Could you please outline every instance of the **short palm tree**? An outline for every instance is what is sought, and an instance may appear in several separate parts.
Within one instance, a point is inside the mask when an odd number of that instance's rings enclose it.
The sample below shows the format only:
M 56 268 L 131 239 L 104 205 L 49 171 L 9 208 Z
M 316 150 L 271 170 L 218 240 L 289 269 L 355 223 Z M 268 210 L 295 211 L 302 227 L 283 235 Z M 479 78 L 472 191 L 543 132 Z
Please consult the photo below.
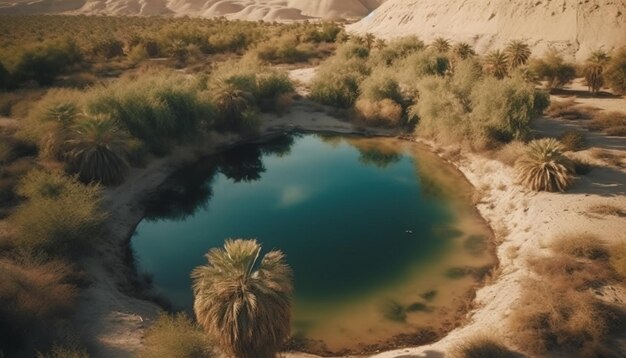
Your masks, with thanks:
M 605 69 L 609 62 L 610 58 L 608 54 L 602 50 L 598 50 L 593 52 L 586 62 L 584 68 L 584 76 L 590 92 L 595 95 L 596 95 L 604 84 L 604 75 Z
M 254 96 L 249 92 L 242 90 L 236 85 L 227 81 L 220 81 L 213 89 L 213 101 L 218 111 L 222 118 L 222 122 L 217 126 L 226 129 L 237 130 L 245 112 L 252 108 L 255 102 Z
M 239 358 L 274 358 L 289 336 L 291 312 L 291 296 L 293 289 L 292 271 L 286 263 L 284 254 L 279 251 L 271 251 L 261 259 L 261 245 L 255 240 L 234 239 L 225 241 L 224 248 L 213 248 L 207 254 L 208 264 L 195 268 L 192 273 L 194 297 L 194 309 L 198 322 L 219 345 L 226 354 Z
M 449 40 L 446 39 L 442 37 L 437 37 L 433 42 L 431 45 L 437 52 L 442 53 L 446 53 L 450 50 L 451 46 Z
M 65 125 L 71 124 L 78 117 L 80 113 L 77 107 L 72 103 L 59 103 L 47 108 L 45 115 L 45 119 L 59 122 Z
M 573 182 L 574 178 L 573 174 L 574 170 L 573 164 L 568 158 L 563 155 L 563 147 L 555 138 L 545 138 L 529 142 L 525 155 L 516 162 L 517 178 L 518 182 L 535 191 L 565 191 Z
M 470 44 L 463 42 L 462 42 L 455 44 L 454 47 L 453 46 L 452 51 L 454 58 L 461 60 L 464 60 L 474 56 L 476 54 L 474 50 Z
M 68 156 L 70 166 L 78 175 L 83 182 L 99 182 L 105 185 L 120 184 L 123 180 L 128 166 L 125 159 L 129 141 L 128 135 L 120 129 L 115 121 L 109 118 L 101 117 L 87 117 L 75 125 L 69 139 L 66 143 L 69 149 Z
M 508 62 L 509 69 L 514 69 L 527 63 L 532 53 L 530 48 L 528 44 L 520 40 L 511 40 L 507 45 L 504 51 Z
M 502 79 L 508 75 L 508 64 L 507 57 L 501 50 L 495 50 L 490 52 L 485 56 L 484 63 L 484 67 L 486 72 L 494 76 L 499 79 Z

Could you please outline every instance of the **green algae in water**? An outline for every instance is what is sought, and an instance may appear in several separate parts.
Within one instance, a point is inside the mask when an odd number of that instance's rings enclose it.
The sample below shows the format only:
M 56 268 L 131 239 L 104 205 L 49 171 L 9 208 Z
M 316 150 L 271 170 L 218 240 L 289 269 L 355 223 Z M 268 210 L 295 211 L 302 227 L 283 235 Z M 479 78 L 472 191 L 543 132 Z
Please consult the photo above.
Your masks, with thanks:
M 300 339 L 320 341 L 331 351 L 355 349 L 363 345 L 381 344 L 399 334 L 410 334 L 422 327 L 434 328 L 476 282 L 470 277 L 447 278 L 440 273 L 458 266 L 484 266 L 492 261 L 490 255 L 476 255 L 475 250 L 464 250 L 462 235 L 489 235 L 484 223 L 464 200 L 455 201 L 455 192 L 472 190 L 462 177 L 431 154 L 401 141 L 386 139 L 365 139 L 305 135 L 283 137 L 264 145 L 245 145 L 208 158 L 175 174 L 146 202 L 147 216 L 138 227 L 132 245 L 139 270 L 153 275 L 156 289 L 181 309 L 190 309 L 193 300 L 189 275 L 193 268 L 205 262 L 204 254 L 211 248 L 221 246 L 226 238 L 258 238 L 265 250 L 279 249 L 284 251 L 295 275 L 293 334 Z M 428 308 L 415 305 L 425 292 L 437 292 L 428 296 Z

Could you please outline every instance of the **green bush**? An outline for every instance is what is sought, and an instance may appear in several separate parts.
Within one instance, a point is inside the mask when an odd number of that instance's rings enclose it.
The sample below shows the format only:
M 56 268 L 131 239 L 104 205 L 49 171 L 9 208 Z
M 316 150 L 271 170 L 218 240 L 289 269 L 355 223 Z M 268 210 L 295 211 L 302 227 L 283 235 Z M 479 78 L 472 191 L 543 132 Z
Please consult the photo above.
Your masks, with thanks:
M 287 73 L 272 71 L 259 73 L 257 76 L 257 93 L 258 103 L 261 110 L 270 111 L 280 111 L 280 100 L 283 96 L 294 92 L 294 87 Z
M 184 314 L 180 313 L 175 315 L 162 314 L 150 328 L 147 332 L 143 345 L 138 355 L 141 358 L 160 358 L 164 357 L 175 358 L 209 358 L 215 356 L 210 347 L 205 335 L 200 328 L 196 325 Z
M 424 78 L 417 83 L 417 88 L 419 95 L 416 103 L 410 110 L 410 116 L 419 118 L 417 133 L 424 136 L 437 138 L 443 141 L 455 141 L 462 140 L 468 131 L 468 125 L 466 120 L 467 114 L 461 101 L 454 94 L 449 80 L 438 76 L 430 76 Z
M 542 114 L 549 104 L 549 96 L 544 92 L 535 90 L 534 86 L 518 78 L 498 80 L 493 78 L 485 78 L 473 88 L 471 96 L 472 108 L 471 121 L 474 128 L 479 131 L 485 131 L 489 137 L 502 142 L 507 142 L 513 139 L 522 139 L 526 137 L 530 129 L 530 121 Z
M 98 56 L 106 59 L 110 59 L 116 57 L 122 56 L 124 53 L 124 46 L 122 42 L 113 36 L 106 36 L 94 40 L 90 49 L 90 53 L 95 56 Z
M 360 97 L 369 100 L 376 101 L 380 101 L 384 99 L 390 99 L 398 103 L 403 103 L 403 97 L 398 82 L 395 78 L 394 72 L 384 68 L 375 70 L 366 78 L 361 82 L 359 87 Z
M 626 47 L 623 47 L 615 52 L 611 57 L 611 60 L 608 67 L 606 71 L 606 78 L 609 85 L 615 94 L 622 95 L 626 94 Z
M 197 136 L 201 127 L 209 125 L 213 111 L 210 102 L 201 97 L 196 82 L 182 76 L 173 74 L 157 73 L 145 75 L 137 78 L 124 78 L 93 90 L 87 94 L 86 105 L 86 112 L 93 115 L 101 115 L 115 120 L 134 137 L 146 143 L 150 151 L 156 154 L 162 154 L 168 151 L 171 144 L 177 142 Z
M 416 36 L 408 36 L 395 39 L 391 41 L 385 46 L 378 50 L 373 57 L 373 62 L 377 64 L 388 66 L 392 65 L 394 61 L 408 56 L 411 54 L 424 50 L 426 47 L 423 41 Z
M 300 44 L 297 38 L 291 34 L 270 42 L 269 41 L 261 44 L 254 50 L 260 60 L 273 63 L 291 63 L 304 62 L 315 56 L 314 48 L 310 45 L 304 44 Z
M 547 81 L 547 89 L 556 89 L 562 87 L 573 80 L 576 76 L 576 69 L 574 65 L 566 62 L 556 51 L 552 50 L 547 53 L 543 58 L 531 60 L 529 67 L 531 72 L 540 80 Z
M 449 61 L 446 55 L 440 54 L 430 50 L 420 51 L 411 54 L 406 57 L 399 60 L 397 66 L 399 75 L 398 77 L 403 84 L 410 88 L 414 88 L 416 83 L 421 79 L 427 76 L 433 76 L 435 75 L 442 76 L 449 70 Z
M 57 76 L 65 72 L 72 66 L 82 61 L 82 53 L 74 41 L 65 39 L 63 40 L 47 41 L 40 45 L 21 49 L 14 55 L 13 64 L 11 68 L 11 75 L 15 83 L 21 83 L 26 81 L 33 80 L 42 85 L 48 85 L 52 83 Z
M 18 207 L 10 219 L 16 230 L 15 246 L 29 252 L 37 254 L 43 254 L 54 257 L 75 254 L 89 247 L 91 241 L 97 239 L 101 232 L 104 218 L 100 205 L 101 197 L 101 190 L 99 186 L 81 184 L 77 179 L 64 177 L 59 173 L 49 173 L 41 171 L 35 171 L 27 175 L 22 181 L 18 190 L 20 194 L 28 198 L 26 202 Z

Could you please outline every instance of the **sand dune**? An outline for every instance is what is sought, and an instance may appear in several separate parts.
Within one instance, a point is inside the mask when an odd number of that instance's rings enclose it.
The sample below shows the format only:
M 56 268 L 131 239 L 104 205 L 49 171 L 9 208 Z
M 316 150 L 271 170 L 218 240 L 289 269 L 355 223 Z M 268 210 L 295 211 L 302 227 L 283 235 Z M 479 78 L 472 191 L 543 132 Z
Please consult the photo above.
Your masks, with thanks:
M 19 14 L 64 13 L 81 14 L 146 16 L 155 15 L 192 16 L 211 18 L 223 16 L 230 19 L 259 20 L 271 21 L 284 20 L 300 20 L 310 18 L 352 18 L 365 16 L 386 0 L 224 0 L 33 0 L 0 0 L 0 14 Z
M 554 47 L 573 57 L 583 59 L 592 51 L 599 48 L 607 50 L 626 45 L 626 0 L 564 0 L 560 1 L 532 0 L 497 0 L 493 1 L 477 0 L 450 0 L 446 1 L 432 0 L 389 0 L 359 22 L 350 26 L 348 30 L 361 33 L 369 32 L 385 38 L 416 34 L 428 41 L 438 36 L 443 36 L 455 41 L 465 41 L 475 45 L 480 52 L 502 46 L 511 39 L 522 39 L 531 44 L 536 54 L 541 54 L 549 47 Z

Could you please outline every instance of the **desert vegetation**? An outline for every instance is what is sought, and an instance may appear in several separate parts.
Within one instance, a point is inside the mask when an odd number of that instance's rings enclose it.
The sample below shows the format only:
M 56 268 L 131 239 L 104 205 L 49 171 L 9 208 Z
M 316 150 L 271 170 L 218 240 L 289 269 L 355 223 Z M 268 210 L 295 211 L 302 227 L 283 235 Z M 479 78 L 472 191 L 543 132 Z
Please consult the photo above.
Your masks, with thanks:
M 286 264 L 284 254 L 279 251 L 270 251 L 261 258 L 261 246 L 254 240 L 226 240 L 223 250 L 218 247 L 207 252 L 208 265 L 198 266 L 192 273 L 194 296 L 194 310 L 199 323 L 218 344 L 223 351 L 235 357 L 248 358 L 256 357 L 271 358 L 275 357 L 289 336 L 291 311 L 291 294 L 293 290 L 292 273 L 290 267 Z
M 517 180 L 522 184 L 533 190 L 540 191 L 564 191 L 571 185 L 574 179 L 574 168 L 572 163 L 568 158 L 563 155 L 563 146 L 556 140 L 552 138 L 535 140 L 529 143 L 525 155 L 516 162 Z

